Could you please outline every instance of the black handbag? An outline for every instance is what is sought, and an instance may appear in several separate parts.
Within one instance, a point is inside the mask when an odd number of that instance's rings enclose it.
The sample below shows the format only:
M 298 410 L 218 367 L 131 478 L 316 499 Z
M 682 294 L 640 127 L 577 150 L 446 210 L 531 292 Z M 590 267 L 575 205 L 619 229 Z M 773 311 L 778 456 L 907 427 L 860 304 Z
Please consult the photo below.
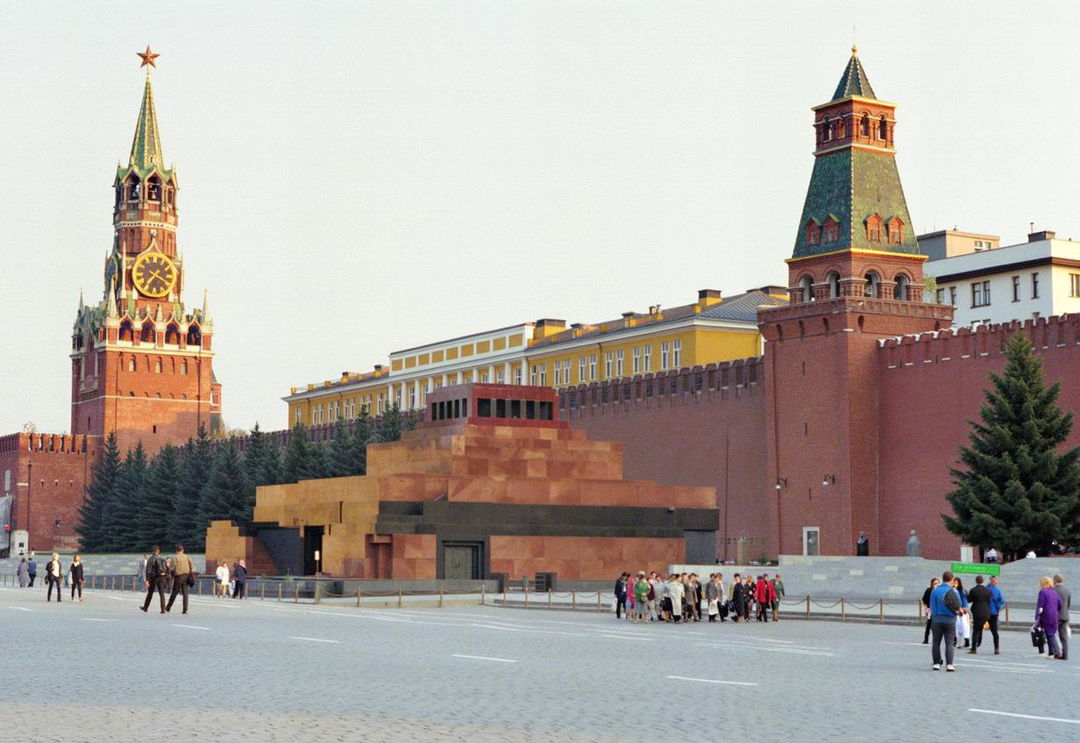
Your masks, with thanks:
M 194 574 L 190 573 L 189 573 L 187 577 L 187 584 L 189 587 L 193 587 L 195 585 L 195 581 Z
M 1046 636 L 1044 630 L 1040 627 L 1036 627 L 1031 630 L 1031 638 L 1033 647 L 1040 648 L 1046 644 Z

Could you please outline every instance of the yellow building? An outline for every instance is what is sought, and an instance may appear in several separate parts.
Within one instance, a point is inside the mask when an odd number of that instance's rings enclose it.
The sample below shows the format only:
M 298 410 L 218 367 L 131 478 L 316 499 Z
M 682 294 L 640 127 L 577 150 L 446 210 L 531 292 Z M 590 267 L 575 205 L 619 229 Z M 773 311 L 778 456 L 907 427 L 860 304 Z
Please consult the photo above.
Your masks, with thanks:
M 284 399 L 289 407 L 289 424 L 321 425 L 334 423 L 338 418 L 353 419 L 363 411 L 376 416 L 396 402 L 404 411 L 424 408 L 427 393 L 440 387 L 469 382 L 561 387 L 756 356 L 762 352 L 762 340 L 758 332 L 756 314 L 759 307 L 786 304 L 787 287 L 767 286 L 725 299 L 715 290 L 701 290 L 695 303 L 671 308 L 649 307 L 647 312 L 626 312 L 619 318 L 594 324 L 573 323 L 569 328 L 563 320 L 544 319 L 448 339 L 390 353 L 388 366 L 378 365 L 370 373 L 343 373 L 340 378 L 293 388 Z

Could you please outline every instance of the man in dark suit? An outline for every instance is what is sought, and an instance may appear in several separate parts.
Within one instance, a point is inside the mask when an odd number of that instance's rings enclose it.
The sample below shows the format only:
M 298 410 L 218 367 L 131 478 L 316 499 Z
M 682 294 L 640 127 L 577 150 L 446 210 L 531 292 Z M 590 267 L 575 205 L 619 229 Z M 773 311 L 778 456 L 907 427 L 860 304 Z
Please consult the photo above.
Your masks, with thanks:
M 141 607 L 141 611 L 146 612 L 156 590 L 159 596 L 160 604 L 160 613 L 164 614 L 166 610 L 165 604 L 164 589 L 168 574 L 166 562 L 160 555 L 160 549 L 158 545 L 153 545 L 152 554 L 148 557 L 145 570 L 147 594 L 144 603 Z
M 990 591 L 983 583 L 984 579 L 983 575 L 976 575 L 975 580 L 976 584 L 968 593 L 969 609 L 972 620 L 972 636 L 969 654 L 975 654 L 982 640 L 984 624 L 989 620 L 991 613 L 991 605 L 992 595 Z
M 1061 600 L 1062 606 L 1059 616 L 1058 639 L 1061 651 L 1058 657 L 1062 660 L 1067 660 L 1068 656 L 1068 637 L 1070 617 L 1071 593 L 1064 585 L 1063 577 L 1060 575 L 1054 575 L 1053 579 L 1054 583 L 1054 589 Z

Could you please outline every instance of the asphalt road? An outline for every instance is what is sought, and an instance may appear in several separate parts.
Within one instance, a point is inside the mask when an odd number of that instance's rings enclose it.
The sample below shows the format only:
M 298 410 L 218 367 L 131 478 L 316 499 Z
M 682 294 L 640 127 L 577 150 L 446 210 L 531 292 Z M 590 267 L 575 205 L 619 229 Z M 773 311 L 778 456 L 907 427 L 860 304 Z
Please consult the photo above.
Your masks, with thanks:
M 95 591 L 82 603 L 45 603 L 43 590 L 0 589 L 0 620 L 4 635 L 0 741 L 387 741 L 410 740 L 513 741 L 715 741 L 724 739 L 914 741 L 960 737 L 966 740 L 1072 739 L 1080 735 L 1080 655 L 1065 663 L 1037 656 L 1025 633 L 1005 632 L 1002 656 L 957 654 L 958 673 L 932 672 L 919 627 L 796 621 L 764 624 L 629 624 L 601 614 L 495 608 L 371 609 L 193 597 L 190 614 L 141 614 L 136 595 Z

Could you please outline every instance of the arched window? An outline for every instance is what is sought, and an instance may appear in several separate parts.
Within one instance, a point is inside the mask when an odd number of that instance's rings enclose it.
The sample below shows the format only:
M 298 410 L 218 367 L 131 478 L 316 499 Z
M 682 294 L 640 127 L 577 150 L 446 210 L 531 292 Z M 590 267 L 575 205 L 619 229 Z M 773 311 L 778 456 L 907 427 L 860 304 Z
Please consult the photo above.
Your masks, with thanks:
M 155 201 L 161 201 L 161 183 L 159 178 L 157 175 L 153 175 L 148 181 L 147 194 L 148 200 Z
M 835 272 L 830 272 L 826 278 L 829 288 L 829 298 L 836 298 L 840 296 L 840 292 L 839 275 Z
M 133 372 L 137 371 L 137 362 L 133 354 L 132 356 L 129 357 L 128 364 L 128 371 Z
M 166 328 L 165 339 L 166 344 L 178 345 L 180 341 L 180 334 L 178 326 L 171 324 Z
M 827 115 L 823 120 L 823 124 L 824 138 L 825 141 L 831 141 L 833 133 L 832 127 L 832 123 Z
M 201 333 L 199 327 L 193 324 L 188 331 L 186 341 L 187 345 L 192 346 L 198 346 L 201 342 Z
M 124 341 L 133 341 L 133 328 L 131 322 L 128 320 L 124 320 L 121 324 L 119 330 L 119 340 Z
M 887 140 L 887 122 L 886 118 L 883 114 L 879 119 L 878 134 L 878 138 L 881 140 Z
M 876 272 L 870 271 L 865 276 L 866 283 L 865 290 L 865 296 L 873 298 L 879 298 L 880 294 L 880 277 Z
M 831 215 L 826 218 L 823 228 L 823 242 L 836 242 L 839 238 L 839 221 Z
M 861 136 L 869 138 L 870 136 L 870 120 L 868 114 L 864 113 L 861 118 L 860 131 L 861 129 Z
M 173 207 L 175 204 L 175 188 L 168 188 L 166 192 L 167 194 L 167 203 L 169 207 Z
M 837 119 L 836 124 L 836 138 L 841 139 L 845 137 L 846 132 L 846 128 L 844 119 L 842 117 Z
M 868 242 L 881 242 L 882 238 L 882 219 L 878 214 L 874 213 L 869 216 L 866 220 L 866 229 Z
M 811 218 L 806 225 L 806 243 L 809 245 L 816 245 L 820 243 L 821 237 L 821 227 L 815 219 Z
M 186 359 L 181 359 L 180 363 L 179 372 L 182 375 L 188 375 L 188 363 Z
M 895 277 L 896 284 L 894 291 L 894 298 L 897 300 L 906 301 L 910 301 L 910 281 L 906 275 L 900 274 Z
M 813 294 L 813 280 L 811 276 L 805 276 L 800 280 L 799 285 L 801 288 L 801 302 L 812 302 L 816 300 Z
M 154 361 L 154 369 L 155 373 L 160 374 L 162 373 L 162 367 L 163 369 L 162 360 L 159 358 Z
M 132 177 L 128 184 L 128 201 L 138 201 L 140 197 L 140 183 L 138 178 Z
M 142 326 L 140 338 L 140 342 L 147 343 L 154 343 L 156 334 L 153 323 L 147 322 Z

